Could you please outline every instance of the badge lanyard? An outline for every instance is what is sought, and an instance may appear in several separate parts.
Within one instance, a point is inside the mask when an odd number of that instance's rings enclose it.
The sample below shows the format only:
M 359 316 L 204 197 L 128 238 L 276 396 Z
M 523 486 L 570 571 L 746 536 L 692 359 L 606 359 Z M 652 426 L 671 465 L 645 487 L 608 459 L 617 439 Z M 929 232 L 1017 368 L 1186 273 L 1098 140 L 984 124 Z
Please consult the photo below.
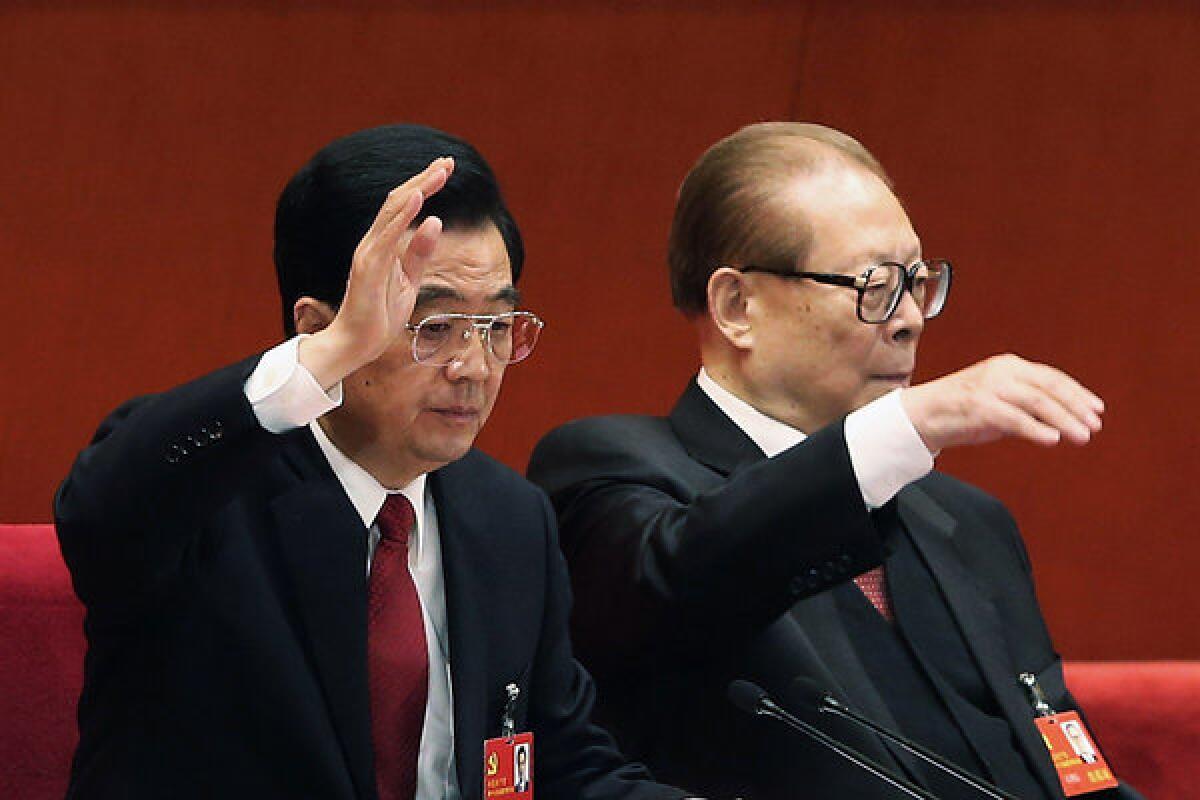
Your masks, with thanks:
M 521 688 L 515 683 L 508 683 L 505 688 L 506 698 L 501 720 L 501 737 L 484 741 L 484 800 L 533 800 L 534 769 L 532 732 L 516 733 L 515 712 Z
M 1048 750 L 1062 789 L 1067 797 L 1074 797 L 1103 789 L 1117 787 L 1118 783 L 1077 712 L 1058 713 L 1050 706 L 1046 696 L 1035 675 L 1025 672 L 1018 675 L 1018 681 L 1026 690 L 1036 717 L 1034 722 Z

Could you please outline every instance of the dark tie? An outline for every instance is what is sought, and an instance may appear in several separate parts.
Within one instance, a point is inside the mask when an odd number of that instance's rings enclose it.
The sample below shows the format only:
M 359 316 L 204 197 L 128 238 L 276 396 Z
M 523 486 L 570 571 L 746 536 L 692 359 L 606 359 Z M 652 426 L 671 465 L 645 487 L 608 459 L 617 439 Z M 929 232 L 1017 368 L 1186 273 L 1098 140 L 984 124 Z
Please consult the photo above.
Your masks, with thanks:
M 376 520 L 381 536 L 372 560 L 368 588 L 368 658 L 370 699 L 377 788 L 380 800 L 413 800 L 416 791 L 418 755 L 425 713 L 428 681 L 428 654 L 419 595 L 408 568 L 408 539 L 414 531 L 415 517 L 413 507 L 402 494 L 389 494 Z

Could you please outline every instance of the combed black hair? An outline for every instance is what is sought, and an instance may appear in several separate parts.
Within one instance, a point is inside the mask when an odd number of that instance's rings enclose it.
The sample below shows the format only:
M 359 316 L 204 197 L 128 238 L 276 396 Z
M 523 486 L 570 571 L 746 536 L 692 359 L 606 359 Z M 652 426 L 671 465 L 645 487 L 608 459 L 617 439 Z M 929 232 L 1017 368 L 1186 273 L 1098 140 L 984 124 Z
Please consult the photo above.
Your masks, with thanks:
M 293 307 L 300 297 L 309 296 L 338 309 L 342 301 L 355 249 L 373 221 L 389 192 L 426 168 L 438 156 L 453 156 L 455 167 L 445 187 L 427 199 L 413 224 L 417 225 L 428 216 L 439 216 L 446 229 L 474 229 L 493 223 L 505 242 L 515 284 L 523 267 L 524 249 L 519 229 L 504 202 L 492 170 L 474 146 L 454 136 L 426 126 L 403 124 L 366 129 L 340 138 L 318 151 L 290 180 L 280 196 L 276 209 L 274 257 L 281 301 L 284 330 L 289 337 L 295 334 Z

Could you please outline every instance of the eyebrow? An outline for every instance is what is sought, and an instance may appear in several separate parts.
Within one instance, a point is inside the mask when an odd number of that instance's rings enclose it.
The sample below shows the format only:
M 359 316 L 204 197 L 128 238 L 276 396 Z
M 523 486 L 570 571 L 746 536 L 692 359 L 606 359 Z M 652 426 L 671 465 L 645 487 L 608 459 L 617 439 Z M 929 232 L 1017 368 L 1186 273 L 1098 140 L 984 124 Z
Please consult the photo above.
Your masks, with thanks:
M 419 307 L 440 300 L 452 300 L 465 302 L 466 298 L 457 290 L 449 287 L 441 286 L 423 286 L 418 291 L 415 305 Z M 520 294 L 516 287 L 510 284 L 498 290 L 487 298 L 487 302 L 508 302 L 515 307 L 519 304 Z
M 896 251 L 887 252 L 881 251 L 873 251 L 857 261 L 857 263 L 876 265 L 887 262 L 890 263 L 902 263 L 907 266 L 922 258 L 922 252 L 919 246 L 912 251 L 907 251 L 908 258 L 897 258 Z

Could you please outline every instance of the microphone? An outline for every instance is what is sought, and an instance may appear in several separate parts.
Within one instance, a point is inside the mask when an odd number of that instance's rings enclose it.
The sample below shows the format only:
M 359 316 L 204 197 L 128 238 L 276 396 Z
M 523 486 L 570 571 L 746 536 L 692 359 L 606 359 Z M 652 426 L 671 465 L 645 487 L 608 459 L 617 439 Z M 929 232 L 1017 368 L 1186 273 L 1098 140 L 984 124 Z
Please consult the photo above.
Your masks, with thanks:
M 785 710 L 776 703 L 765 690 L 753 683 L 739 679 L 730 683 L 727 691 L 728 697 L 735 706 L 748 713 L 761 716 L 769 716 L 808 736 L 859 767 L 908 795 L 919 800 L 939 800 L 934 795 L 907 781 L 894 775 L 881 765 L 864 755 L 845 745 Z
M 892 742 L 921 759 L 989 797 L 999 800 L 1020 800 L 1013 795 L 986 781 L 980 779 L 927 748 L 900 735 L 853 711 L 808 677 L 800 676 L 793 681 L 792 690 L 797 699 L 807 707 L 815 707 L 820 713 L 829 713 L 857 724 Z

